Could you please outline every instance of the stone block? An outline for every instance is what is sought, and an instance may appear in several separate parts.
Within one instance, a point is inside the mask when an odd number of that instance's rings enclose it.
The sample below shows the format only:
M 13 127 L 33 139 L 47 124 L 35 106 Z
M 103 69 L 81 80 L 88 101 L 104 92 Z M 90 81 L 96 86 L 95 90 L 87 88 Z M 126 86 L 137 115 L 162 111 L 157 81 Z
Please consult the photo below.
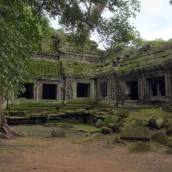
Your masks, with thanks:
M 124 128 L 120 134 L 120 138 L 123 139 L 127 139 L 142 140 L 150 140 L 150 132 L 147 128 L 143 127 L 126 127 L 128 128 Z
M 139 141 L 140 142 L 136 142 L 131 145 L 128 149 L 130 153 L 142 153 L 150 151 L 151 148 L 150 145 L 147 144 Z
M 58 130 L 56 131 L 52 131 L 51 135 L 52 133 L 52 137 L 65 137 L 65 132 L 62 130 Z
M 121 109 L 113 111 L 113 114 L 121 117 L 127 117 L 129 115 L 129 111 Z
M 154 116 L 150 118 L 148 119 L 150 120 L 148 120 L 151 127 L 159 129 L 165 126 L 168 121 L 163 117 Z
M 151 138 L 151 140 L 161 145 L 166 145 L 164 146 L 168 145 L 169 140 L 167 136 L 163 133 L 162 132 L 158 132 L 154 134 Z

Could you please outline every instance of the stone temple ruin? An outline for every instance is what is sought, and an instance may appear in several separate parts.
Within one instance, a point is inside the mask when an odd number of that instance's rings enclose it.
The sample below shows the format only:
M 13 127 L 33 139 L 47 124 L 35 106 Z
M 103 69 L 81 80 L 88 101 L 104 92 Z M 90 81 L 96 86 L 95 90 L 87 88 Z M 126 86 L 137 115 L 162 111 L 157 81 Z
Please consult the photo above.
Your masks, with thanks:
M 66 118 L 69 121 L 91 123 L 94 119 L 94 114 L 98 114 L 100 112 L 107 112 L 112 109 L 112 107 L 126 108 L 149 107 L 162 107 L 168 110 L 171 110 L 169 104 L 172 103 L 172 44 L 170 44 L 156 48 L 152 48 L 145 52 L 140 51 L 133 53 L 129 50 L 121 49 L 115 58 L 106 62 L 101 63 L 97 57 L 96 52 L 97 47 L 96 43 L 91 42 L 89 47 L 82 49 L 80 49 L 56 39 L 44 39 L 43 41 L 42 52 L 32 52 L 34 72 L 33 82 L 29 83 L 24 83 L 25 88 L 25 92 L 16 94 L 12 93 L 9 99 L 9 104 L 7 107 L 7 100 L 4 104 L 4 113 L 8 122 L 32 122 L 36 123 L 54 121 L 62 121 Z M 76 119 L 71 118 L 72 114 Z M 78 117 L 82 115 L 82 119 Z

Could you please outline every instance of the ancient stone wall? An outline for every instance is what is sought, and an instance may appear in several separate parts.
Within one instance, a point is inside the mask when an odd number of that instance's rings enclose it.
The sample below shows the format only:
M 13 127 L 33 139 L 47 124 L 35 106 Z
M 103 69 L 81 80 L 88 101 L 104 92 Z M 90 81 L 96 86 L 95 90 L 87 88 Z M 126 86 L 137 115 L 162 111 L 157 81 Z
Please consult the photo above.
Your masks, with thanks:
M 120 61 L 115 60 L 102 63 L 96 63 L 98 62 L 95 54 L 91 54 L 61 51 L 58 53 L 51 54 L 42 52 L 33 52 L 32 54 L 34 58 L 33 61 L 35 75 L 34 80 L 35 88 L 33 101 L 40 101 L 45 100 L 53 99 L 53 101 L 67 101 L 79 99 L 84 99 L 97 100 L 103 103 L 109 103 L 122 106 L 127 105 L 146 105 L 150 104 L 152 105 L 161 104 L 165 102 L 172 102 L 172 45 L 170 44 L 162 47 L 151 49 L 146 52 L 131 54 L 124 54 L 124 58 L 120 56 Z M 57 94 L 54 96 L 51 94 Z

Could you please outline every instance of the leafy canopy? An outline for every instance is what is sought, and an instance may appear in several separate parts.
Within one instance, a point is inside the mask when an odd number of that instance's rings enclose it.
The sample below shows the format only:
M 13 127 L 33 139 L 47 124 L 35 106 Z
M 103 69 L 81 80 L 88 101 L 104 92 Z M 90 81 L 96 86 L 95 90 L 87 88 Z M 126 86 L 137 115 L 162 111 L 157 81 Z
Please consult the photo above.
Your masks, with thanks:
M 21 88 L 23 80 L 24 79 L 29 81 L 32 75 L 32 63 L 30 59 L 30 51 L 39 50 L 40 48 L 40 35 L 48 36 L 54 32 L 53 28 L 49 27 L 49 21 L 46 17 L 42 16 L 38 19 L 36 15 L 31 12 L 31 8 L 25 3 L 21 0 L 0 0 L 0 57 L 1 55 L 0 62 L 0 75 L 1 81 L 5 90 L 9 90 L 15 88 Z
M 72 41 L 73 40 L 80 43 L 86 39 L 89 34 L 96 31 L 98 34 L 101 42 L 103 41 L 106 47 L 110 47 L 120 42 L 126 42 L 132 39 L 133 37 L 132 35 L 134 28 L 129 22 L 129 18 L 136 17 L 136 13 L 140 11 L 140 4 L 138 0 L 40 0 L 42 1 L 36 0 L 28 0 L 28 4 L 32 7 L 33 13 L 38 15 L 38 19 L 40 15 L 48 15 L 51 17 L 57 18 L 59 24 L 63 26 L 70 37 Z M 103 15 L 103 11 L 109 11 L 112 17 L 108 18 Z
M 41 34 L 48 36 L 55 31 L 49 27 L 48 21 L 45 16 L 56 17 L 69 36 L 70 40 L 81 43 L 85 41 L 92 32 L 97 31 L 102 42 L 103 41 L 110 47 L 119 42 L 128 42 L 132 37 L 132 33 L 134 28 L 129 22 L 129 17 L 135 17 L 136 12 L 140 11 L 140 3 L 136 0 L 12 0 L 0 0 L 0 56 L 1 54 L 0 62 L 0 77 L 4 87 L 8 89 L 17 88 L 23 82 L 23 78 L 28 80 L 31 75 L 32 71 L 30 56 L 30 51 L 39 50 L 40 36 L 40 25 L 41 27 Z M 108 19 L 101 14 L 105 10 L 109 10 L 113 16 Z
M 26 7 L 25 9 L 22 1 L 20 1 L 0 0 L 0 36 L 0 75 L 1 81 L 6 89 L 11 89 L 17 87 L 23 80 L 23 76 L 26 78 L 31 75 L 30 70 L 30 56 L 29 51 L 36 48 L 35 46 L 39 39 L 39 32 L 37 26 L 34 22 L 35 22 L 34 18 L 31 17 L 30 13 Z

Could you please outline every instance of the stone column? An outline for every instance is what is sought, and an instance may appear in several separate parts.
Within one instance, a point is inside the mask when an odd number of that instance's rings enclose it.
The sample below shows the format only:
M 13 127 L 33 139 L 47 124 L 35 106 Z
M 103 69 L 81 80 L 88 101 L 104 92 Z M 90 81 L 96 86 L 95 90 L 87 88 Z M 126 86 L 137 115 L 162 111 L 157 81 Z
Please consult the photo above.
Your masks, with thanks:
M 168 70 L 165 74 L 165 94 L 167 103 L 169 100 L 170 102 L 171 92 L 170 94 L 171 91 L 170 89 L 171 85 L 170 77 L 171 79 L 170 74 Z

